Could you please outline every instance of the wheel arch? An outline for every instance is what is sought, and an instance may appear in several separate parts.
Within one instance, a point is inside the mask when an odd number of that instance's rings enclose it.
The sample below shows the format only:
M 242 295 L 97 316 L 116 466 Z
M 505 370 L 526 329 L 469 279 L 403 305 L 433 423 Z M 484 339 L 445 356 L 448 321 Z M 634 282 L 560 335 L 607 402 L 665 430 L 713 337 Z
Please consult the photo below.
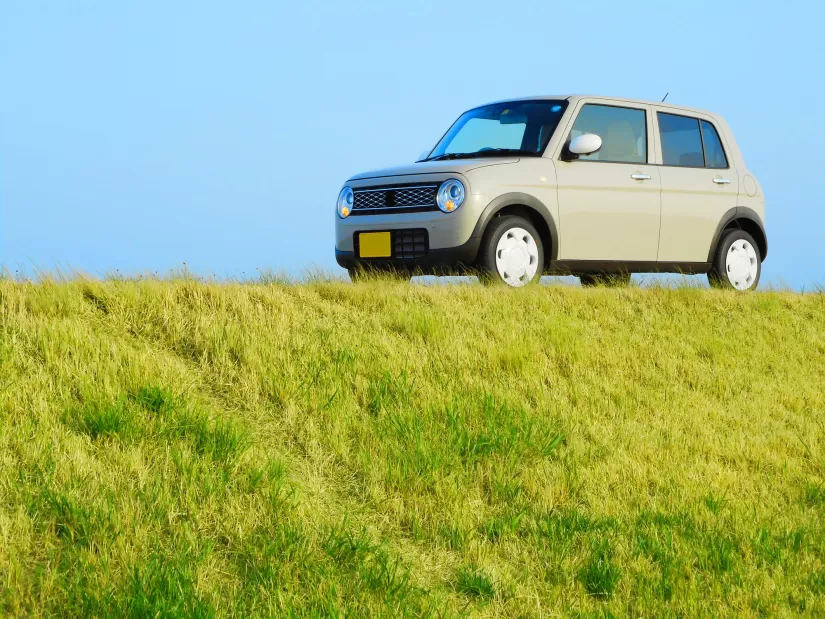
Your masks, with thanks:
M 763 223 L 758 213 L 747 207 L 740 206 L 729 210 L 721 219 L 715 232 L 708 254 L 708 263 L 712 262 L 716 253 L 719 242 L 724 232 L 733 229 L 741 229 L 749 233 L 755 240 L 759 249 L 762 263 L 768 255 L 768 242 Z
M 558 229 L 555 221 L 548 207 L 535 197 L 524 193 L 509 193 L 494 199 L 484 210 L 478 220 L 473 235 L 481 241 L 489 225 L 495 218 L 510 214 L 523 216 L 531 222 L 539 234 L 544 248 L 544 261 L 543 270 L 546 270 L 551 261 L 557 259 L 558 245 Z

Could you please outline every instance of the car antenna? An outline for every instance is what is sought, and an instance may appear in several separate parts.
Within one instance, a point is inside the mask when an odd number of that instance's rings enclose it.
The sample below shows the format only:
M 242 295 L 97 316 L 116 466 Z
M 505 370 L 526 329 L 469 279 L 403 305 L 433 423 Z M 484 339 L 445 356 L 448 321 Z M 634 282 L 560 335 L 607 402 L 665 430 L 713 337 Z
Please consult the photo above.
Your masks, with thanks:
M 669 92 L 663 97 L 662 102 L 666 102 L 665 101 L 667 98 L 669 94 Z

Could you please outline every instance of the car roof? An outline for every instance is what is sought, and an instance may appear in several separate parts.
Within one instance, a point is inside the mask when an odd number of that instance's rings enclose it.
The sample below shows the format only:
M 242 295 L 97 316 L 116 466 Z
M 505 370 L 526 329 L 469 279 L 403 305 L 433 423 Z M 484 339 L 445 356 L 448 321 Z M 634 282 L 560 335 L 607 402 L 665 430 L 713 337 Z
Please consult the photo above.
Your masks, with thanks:
M 518 97 L 492 102 L 486 105 L 524 101 L 559 100 L 568 100 L 572 103 L 582 99 L 593 99 L 632 104 L 653 105 L 661 107 L 698 113 L 716 116 L 718 116 L 706 110 L 679 105 L 676 105 L 666 102 L 606 96 L 602 95 L 568 94 L 563 95 L 550 95 Z

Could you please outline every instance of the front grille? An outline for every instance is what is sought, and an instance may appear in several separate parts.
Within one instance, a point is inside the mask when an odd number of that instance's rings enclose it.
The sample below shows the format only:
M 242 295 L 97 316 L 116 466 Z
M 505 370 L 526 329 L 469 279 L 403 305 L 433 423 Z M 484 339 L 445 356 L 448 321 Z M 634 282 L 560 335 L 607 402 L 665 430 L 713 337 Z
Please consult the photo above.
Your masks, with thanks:
M 411 260 L 423 257 L 428 253 L 428 231 L 425 229 L 399 229 L 390 231 L 391 237 L 392 254 L 391 259 L 396 260 Z M 360 255 L 360 232 L 356 232 L 353 239 L 354 247 L 354 252 L 356 257 Z
M 402 211 L 409 212 L 433 210 L 437 210 L 436 196 L 438 185 L 434 184 L 418 184 L 368 189 L 354 189 L 354 201 L 352 215 L 381 213 Z

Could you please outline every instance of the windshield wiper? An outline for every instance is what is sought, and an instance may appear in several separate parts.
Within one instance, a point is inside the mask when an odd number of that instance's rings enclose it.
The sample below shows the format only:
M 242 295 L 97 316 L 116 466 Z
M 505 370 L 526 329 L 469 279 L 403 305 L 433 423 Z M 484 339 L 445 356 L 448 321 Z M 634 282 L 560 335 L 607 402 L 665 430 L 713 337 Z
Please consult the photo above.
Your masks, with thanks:
M 444 154 L 437 156 L 428 158 L 423 161 L 437 161 L 453 159 L 467 158 L 472 153 L 452 153 L 448 154 Z
M 519 149 L 497 148 L 490 148 L 482 151 L 463 153 L 449 153 L 426 159 L 425 161 L 435 161 L 470 158 L 492 157 L 506 155 L 521 155 L 534 156 L 538 154 L 533 152 Z
M 488 156 L 511 155 L 525 155 L 529 156 L 539 154 L 534 152 L 520 149 L 502 148 L 490 148 L 473 154 L 476 156 Z

